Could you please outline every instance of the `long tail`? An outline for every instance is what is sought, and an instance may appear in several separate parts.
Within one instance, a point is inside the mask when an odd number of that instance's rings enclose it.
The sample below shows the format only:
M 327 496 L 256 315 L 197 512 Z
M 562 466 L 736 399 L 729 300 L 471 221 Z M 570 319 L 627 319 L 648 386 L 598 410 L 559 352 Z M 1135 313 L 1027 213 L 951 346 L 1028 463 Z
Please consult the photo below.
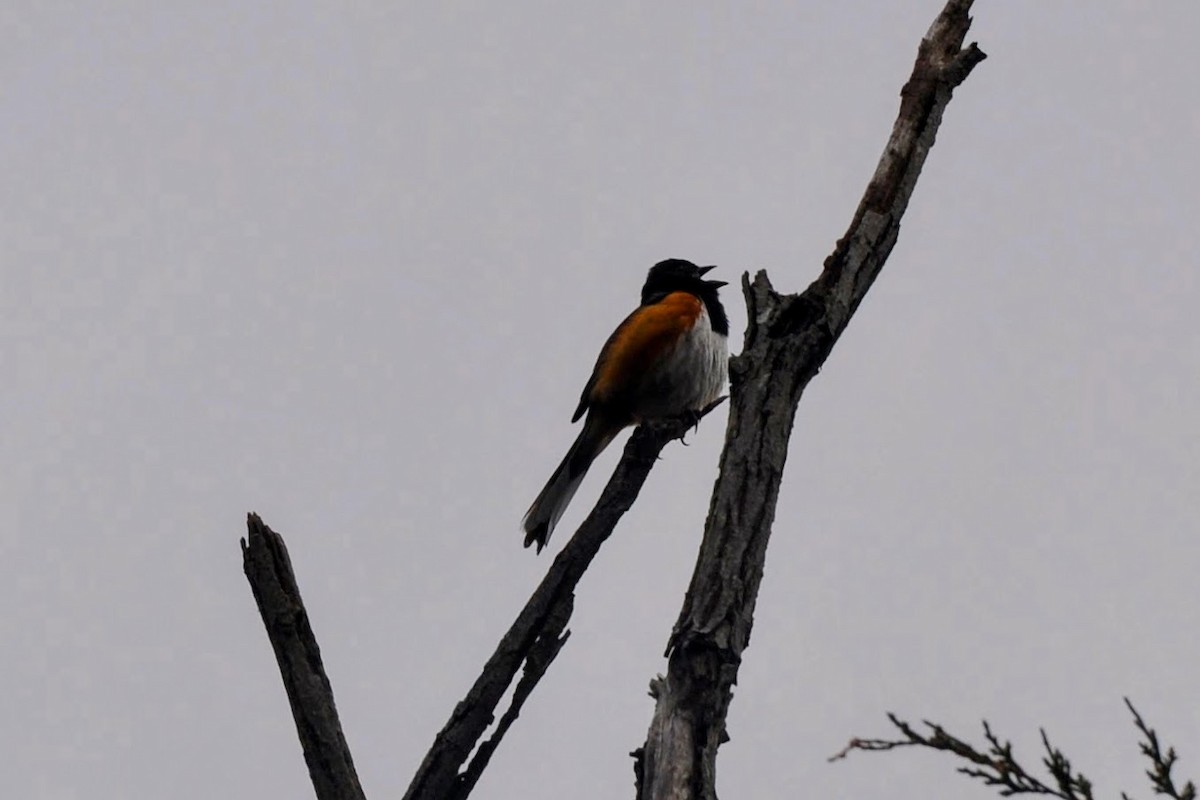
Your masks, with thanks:
M 525 533 L 525 548 L 536 542 L 537 552 L 541 551 L 579 486 L 592 462 L 612 440 L 621 428 L 601 421 L 594 414 L 589 414 L 580 433 L 543 489 L 534 501 L 522 520 L 522 528 Z

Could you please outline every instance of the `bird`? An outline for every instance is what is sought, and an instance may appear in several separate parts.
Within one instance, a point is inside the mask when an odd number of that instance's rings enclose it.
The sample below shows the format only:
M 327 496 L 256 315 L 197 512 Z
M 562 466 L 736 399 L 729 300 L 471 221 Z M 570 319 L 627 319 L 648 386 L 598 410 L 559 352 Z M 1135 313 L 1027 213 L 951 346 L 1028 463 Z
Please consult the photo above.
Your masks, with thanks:
M 641 291 L 639 306 L 619 324 L 603 345 L 571 420 L 574 424 L 586 413 L 582 429 L 564 457 L 521 521 L 526 548 L 535 543 L 540 553 L 597 455 L 625 428 L 646 421 L 702 410 L 718 399 L 726 383 L 728 367 L 728 320 L 717 291 L 728 283 L 703 277 L 716 266 L 698 266 L 684 259 L 668 259 L 651 266 Z

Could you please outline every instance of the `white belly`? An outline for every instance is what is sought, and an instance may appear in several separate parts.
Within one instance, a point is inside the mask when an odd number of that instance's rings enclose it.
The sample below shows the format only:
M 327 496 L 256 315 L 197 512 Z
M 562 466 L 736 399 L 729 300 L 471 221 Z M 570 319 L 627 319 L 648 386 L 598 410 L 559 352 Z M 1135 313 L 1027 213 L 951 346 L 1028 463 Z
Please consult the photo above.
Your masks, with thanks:
M 665 355 L 657 369 L 647 375 L 636 396 L 644 399 L 633 412 L 639 420 L 672 416 L 691 410 L 701 410 L 721 395 L 727 381 L 728 357 L 727 337 L 714 332 L 705 308 L 690 332 L 682 338 L 675 348 Z

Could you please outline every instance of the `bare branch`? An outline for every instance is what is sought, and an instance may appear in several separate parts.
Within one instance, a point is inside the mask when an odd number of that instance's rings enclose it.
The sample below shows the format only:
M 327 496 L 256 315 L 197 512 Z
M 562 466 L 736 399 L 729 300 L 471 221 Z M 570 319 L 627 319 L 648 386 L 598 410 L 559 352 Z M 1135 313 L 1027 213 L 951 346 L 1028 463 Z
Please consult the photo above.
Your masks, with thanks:
M 303 604 L 283 539 L 266 525 L 257 514 L 251 513 L 247 517 L 248 537 L 242 540 L 243 566 L 276 656 L 314 789 L 319 800 L 365 800 L 340 724 L 330 683 L 325 673 L 319 649 Z
M 640 797 L 712 798 L 717 747 L 726 739 L 725 718 L 742 653 L 747 644 L 794 413 L 805 386 L 817 372 L 882 267 L 898 236 L 899 223 L 953 90 L 985 56 L 973 45 L 963 49 L 971 0 L 951 0 L 921 43 L 913 73 L 903 90 L 900 113 L 878 167 L 846 233 L 826 261 L 821 276 L 801 295 L 776 294 L 764 272 L 742 281 L 750 316 L 743 354 L 731 362 L 732 402 L 724 454 L 696 570 L 668 647 L 668 674 L 657 682 L 654 723 L 637 763 Z M 566 640 L 576 584 L 618 520 L 631 505 L 665 443 L 682 436 L 694 420 L 676 420 L 636 429 L 598 504 L 560 554 L 434 742 L 404 796 L 410 800 L 466 798 L 525 701 Z M 281 666 L 319 797 L 362 797 L 333 708 L 332 695 L 289 567 L 285 600 L 278 602 L 250 570 L 256 540 L 267 543 L 287 566 L 282 540 L 252 516 L 246 568 Z M 512 702 L 489 739 L 481 743 L 501 699 L 523 668 Z M 298 629 L 303 635 L 298 646 L 288 642 Z M 309 708 L 318 710 L 317 720 L 309 720 Z
M 743 280 L 749 322 L 742 354 L 731 361 L 731 405 L 725 449 L 694 574 L 668 645 L 668 674 L 662 681 L 645 747 L 640 752 L 640 798 L 715 798 L 715 752 L 726 736 L 725 719 L 742 654 L 747 647 L 795 411 L 807 383 L 815 376 L 885 262 L 897 238 L 901 219 L 953 91 L 985 56 L 974 44 L 962 47 L 970 22 L 971 0 L 950 0 L 920 45 L 912 74 L 902 91 L 899 114 L 878 165 L 845 235 L 825 262 L 821 276 L 801 295 L 776 294 L 764 272 Z
M 638 427 L 630 438 L 617 467 L 594 508 L 555 559 L 548 572 L 497 647 L 465 698 L 458 704 L 420 766 L 405 795 L 405 800 L 441 800 L 466 797 L 526 699 L 566 639 L 565 628 L 573 607 L 575 587 L 622 515 L 630 508 L 663 447 L 672 440 L 681 438 L 699 421 L 695 414 Z M 463 764 L 493 721 L 496 708 L 523 664 L 525 669 L 510 706 L 490 738 L 481 744 L 469 766 L 460 773 Z M 723 397 L 698 414 L 703 417 L 723 401 Z
M 573 609 L 575 586 L 622 515 L 630 508 L 662 449 L 673 439 L 680 439 L 726 398 L 721 398 L 699 413 L 638 427 L 630 438 L 620 461 L 595 507 L 553 562 L 547 574 L 507 632 L 466 697 L 457 706 L 416 773 L 405 797 L 438 800 L 467 797 L 524 703 L 569 637 L 566 626 Z M 277 658 L 318 800 L 362 800 L 364 796 L 339 723 L 332 692 L 282 538 L 252 513 L 248 515 L 249 540 L 242 540 L 244 567 Z M 488 741 L 479 741 L 495 718 L 495 710 L 519 671 L 523 672 L 507 708 Z M 472 751 L 476 753 L 466 768 L 462 769 Z

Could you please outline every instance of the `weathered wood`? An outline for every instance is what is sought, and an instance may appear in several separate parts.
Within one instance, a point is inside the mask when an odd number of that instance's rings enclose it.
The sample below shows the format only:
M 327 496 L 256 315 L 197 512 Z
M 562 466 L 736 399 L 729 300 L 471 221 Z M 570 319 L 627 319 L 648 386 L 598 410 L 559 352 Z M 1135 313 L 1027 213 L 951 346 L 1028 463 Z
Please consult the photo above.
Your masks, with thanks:
M 953 90 L 985 56 L 974 44 L 963 48 L 972 0 L 950 0 L 920 45 L 914 72 L 902 92 L 901 110 L 878 167 L 846 233 L 825 263 L 821 276 L 801 295 L 776 294 L 764 272 L 742 282 L 750 318 L 742 354 L 730 362 L 731 404 L 725 447 L 694 575 L 668 646 L 668 673 L 651 684 L 656 707 L 645 746 L 634 752 L 638 799 L 715 799 L 715 759 L 718 746 L 726 740 L 725 721 L 743 651 L 747 646 L 795 410 L 808 380 L 814 377 L 882 267 L 897 238 L 900 221 Z M 688 421 L 678 420 L 637 428 L 595 508 L 562 551 L 432 745 L 405 795 L 406 800 L 460 800 L 467 796 L 525 700 L 567 639 L 575 586 L 621 516 L 631 506 L 663 447 L 691 427 Z M 248 540 L 243 540 L 244 568 L 275 651 L 317 796 L 322 800 L 357 800 L 364 797 L 340 726 L 332 693 L 282 539 L 251 513 Z M 479 742 L 495 718 L 495 709 L 523 667 L 513 698 L 489 740 Z
M 247 520 L 248 537 L 242 540 L 243 567 L 274 650 L 315 792 L 318 800 L 365 800 L 339 720 L 330 683 L 324 669 L 318 645 L 299 591 L 283 539 L 263 522 L 257 514 L 250 513 Z
M 663 448 L 672 440 L 680 439 L 724 398 L 698 414 L 641 426 L 634 431 L 613 474 L 596 505 L 553 562 L 545 576 L 433 743 L 404 796 L 413 800 L 460 800 L 467 797 L 524 703 L 569 637 L 566 627 L 573 609 L 574 589 L 618 521 L 632 505 Z M 249 538 L 242 540 L 244 569 L 274 649 L 318 800 L 363 800 L 363 794 L 340 726 L 332 692 L 282 538 L 253 513 L 248 515 Z M 497 706 L 519 673 L 523 672 L 507 708 L 489 739 L 481 741 L 494 719 Z
M 898 116 L 877 168 L 847 230 L 824 265 L 822 275 L 800 295 L 776 294 L 763 271 L 742 281 L 749 321 L 742 353 L 730 362 L 731 400 L 725 448 L 693 577 L 668 645 L 668 673 L 651 684 L 657 703 L 644 748 L 636 751 L 639 800 L 715 800 L 715 753 L 726 738 L 725 721 L 742 656 L 748 643 L 795 412 L 806 385 L 815 376 L 883 266 L 898 237 L 899 224 L 954 89 L 985 56 L 974 43 L 963 49 L 972 0 L 950 0 L 922 40 L 911 77 L 903 88 Z
M 696 417 L 639 426 L 631 436 L 616 469 L 592 511 L 556 557 L 550 569 L 495 650 L 466 696 L 456 707 L 424 759 L 405 794 L 405 800 L 443 800 L 466 797 L 526 699 L 570 633 L 563 633 L 573 608 L 574 589 L 618 521 L 632 505 L 665 444 L 684 435 L 696 423 Z M 508 709 L 490 738 L 481 743 L 469 766 L 462 767 L 493 721 L 496 707 L 524 664 L 524 673 Z

